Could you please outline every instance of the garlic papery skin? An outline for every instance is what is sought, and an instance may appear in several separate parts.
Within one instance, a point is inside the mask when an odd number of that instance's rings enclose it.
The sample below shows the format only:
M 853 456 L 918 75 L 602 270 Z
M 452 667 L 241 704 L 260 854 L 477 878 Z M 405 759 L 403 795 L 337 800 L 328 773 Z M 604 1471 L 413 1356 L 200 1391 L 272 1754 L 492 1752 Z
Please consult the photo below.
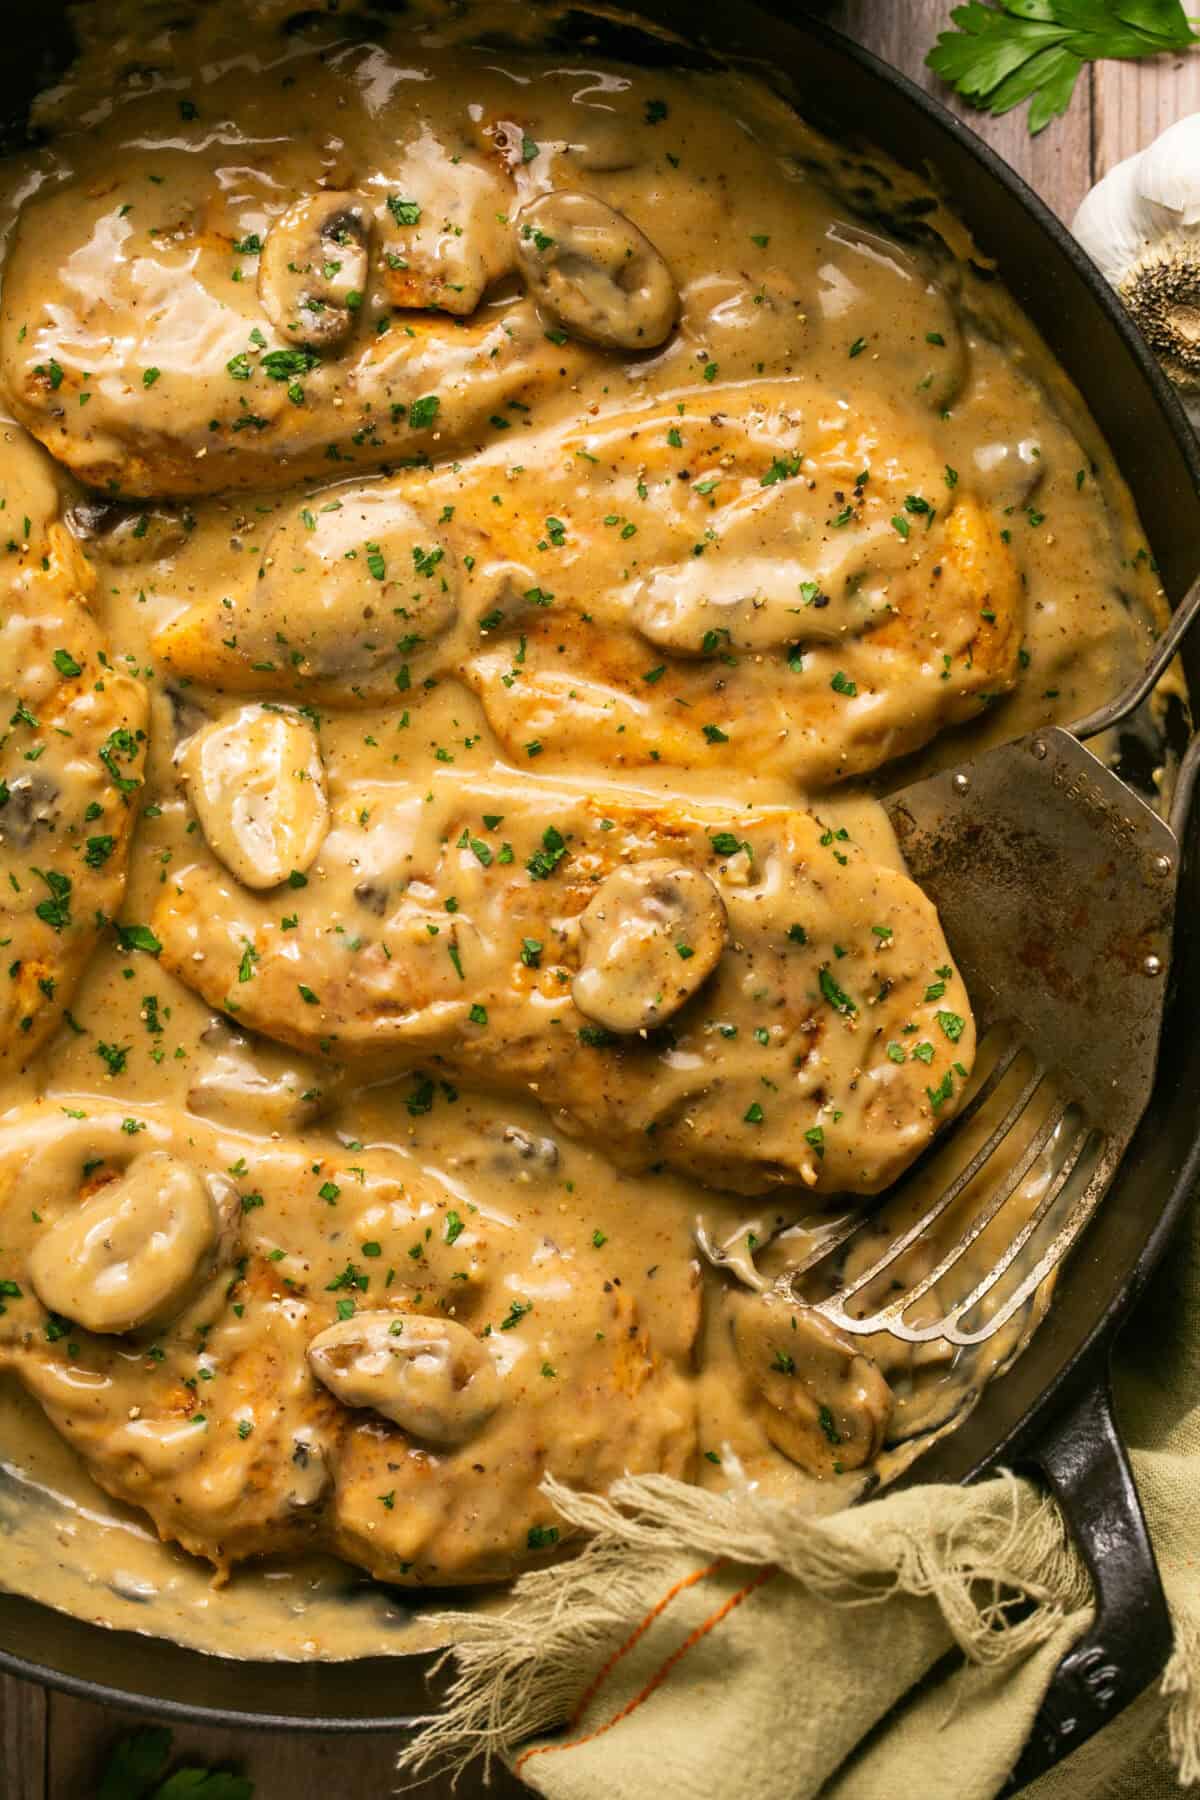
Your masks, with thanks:
M 1143 151 L 1117 164 L 1085 197 L 1071 225 L 1075 235 L 1116 290 L 1170 379 L 1181 391 L 1195 424 L 1200 417 L 1200 114 L 1192 114 L 1169 127 Z

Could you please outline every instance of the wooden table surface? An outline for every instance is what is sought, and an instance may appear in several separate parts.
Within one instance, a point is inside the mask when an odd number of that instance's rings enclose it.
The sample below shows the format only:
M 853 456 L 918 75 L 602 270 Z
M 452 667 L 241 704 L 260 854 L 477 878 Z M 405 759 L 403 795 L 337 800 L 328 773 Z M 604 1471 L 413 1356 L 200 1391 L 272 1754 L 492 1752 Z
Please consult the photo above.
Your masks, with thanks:
M 1085 70 L 1069 113 L 1036 138 L 1029 138 L 1022 109 L 999 121 L 964 111 L 970 122 L 1064 218 L 1069 218 L 1092 181 L 1114 163 L 1144 145 L 1166 125 L 1200 107 L 1200 49 L 1190 57 L 1166 57 L 1139 64 L 1105 63 Z M 0 1800 L 90 1800 L 103 1751 L 133 1720 L 116 1712 L 0 1676 Z M 256 1800 L 373 1800 L 392 1791 L 394 1742 L 382 1736 L 337 1740 L 297 1735 L 287 1738 L 195 1728 L 178 1731 L 175 1744 L 201 1759 L 236 1766 L 255 1779 Z M 832 22 L 934 91 L 946 95 L 921 63 L 948 16 L 952 0 L 839 0 L 826 13 Z M 438 1783 L 415 1790 L 419 1800 L 440 1800 L 449 1788 Z M 500 1798 L 529 1791 L 504 1780 L 486 1791 Z M 482 1785 L 465 1779 L 456 1792 L 464 1800 L 483 1794 Z

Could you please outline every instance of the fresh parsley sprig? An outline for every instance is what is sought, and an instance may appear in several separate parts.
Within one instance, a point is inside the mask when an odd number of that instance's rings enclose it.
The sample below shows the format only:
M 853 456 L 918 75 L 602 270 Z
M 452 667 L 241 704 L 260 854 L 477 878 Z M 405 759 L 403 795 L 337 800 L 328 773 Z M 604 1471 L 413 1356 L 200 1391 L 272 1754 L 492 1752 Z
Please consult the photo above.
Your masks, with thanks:
M 1030 133 L 1037 133 L 1068 108 L 1079 75 L 1086 62 L 1108 58 L 1130 60 L 1189 48 L 1198 38 L 1180 0 L 999 0 L 999 5 L 971 0 L 951 12 L 952 27 L 941 34 L 927 58 L 928 65 L 972 105 L 1000 115 L 1030 99 L 1028 122 Z
M 225 1771 L 183 1766 L 161 1780 L 171 1756 L 172 1734 L 166 1727 L 150 1726 L 138 1730 L 116 1743 L 95 1793 L 95 1800 L 252 1800 L 255 1785 L 246 1778 Z

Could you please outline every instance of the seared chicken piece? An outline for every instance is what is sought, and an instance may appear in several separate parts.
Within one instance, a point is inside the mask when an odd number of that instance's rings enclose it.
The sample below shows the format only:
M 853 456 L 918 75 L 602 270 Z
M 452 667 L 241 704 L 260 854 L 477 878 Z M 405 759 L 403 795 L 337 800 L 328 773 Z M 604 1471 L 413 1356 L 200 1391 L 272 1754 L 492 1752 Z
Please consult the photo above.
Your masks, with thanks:
M 436 513 L 397 483 L 340 486 L 286 511 L 268 535 L 251 582 L 231 592 L 207 593 L 169 622 L 156 638 L 156 652 L 178 676 L 228 691 L 264 693 L 335 705 L 371 705 L 418 692 L 425 673 L 445 666 L 459 620 L 462 573 Z
M 610 1287 L 596 1306 L 597 1329 L 571 1344 L 570 1408 L 548 1391 L 559 1377 L 546 1377 L 537 1360 L 538 1305 L 526 1318 L 519 1298 L 499 1325 L 509 1330 L 503 1354 L 516 1353 L 517 1363 L 507 1378 L 511 1404 L 521 1408 L 521 1434 L 480 1434 L 461 1447 L 421 1447 L 384 1422 L 351 1433 L 340 1448 L 331 1513 L 332 1547 L 380 1579 L 437 1583 L 501 1580 L 534 1554 L 556 1551 L 562 1521 L 537 1487 L 547 1469 L 570 1486 L 603 1492 L 626 1471 L 651 1469 L 686 1480 L 695 1456 L 694 1396 L 685 1374 L 687 1354 L 699 1321 L 699 1286 L 681 1292 L 681 1311 L 665 1342 L 647 1332 L 634 1301 Z M 588 1278 L 575 1267 L 558 1271 L 563 1290 L 552 1303 L 571 1308 Z M 392 1505 L 381 1510 L 379 1496 L 390 1493 Z
M 400 1067 L 426 1066 L 532 1094 L 627 1164 L 665 1163 L 713 1184 L 751 1193 L 798 1180 L 821 1191 L 873 1192 L 893 1181 L 955 1109 L 974 1056 L 970 1007 L 931 905 L 900 871 L 871 863 L 847 836 L 810 813 L 773 810 L 733 817 L 710 808 L 604 802 L 568 792 L 491 784 L 478 791 L 479 813 L 464 811 L 452 778 L 400 805 L 386 788 L 371 794 L 364 828 L 361 791 L 334 809 L 334 825 L 307 880 L 260 898 L 209 861 L 198 862 L 169 881 L 152 921 L 166 968 L 245 1026 L 310 1053 Z
M 490 499 L 496 483 L 487 469 L 464 471 L 453 481 L 458 553 L 475 526 L 476 581 L 491 582 L 461 672 L 480 692 L 490 721 L 515 760 L 534 739 L 554 762 L 585 755 L 624 768 L 659 762 L 711 770 L 752 767 L 787 774 L 809 788 L 865 772 L 925 744 L 944 728 L 973 716 L 1016 683 L 1023 608 L 1020 581 L 996 520 L 959 486 L 932 446 L 882 407 L 863 418 L 809 383 L 756 384 L 735 397 L 736 412 L 711 414 L 698 394 L 677 407 L 598 420 L 594 429 L 572 433 Z
M 493 156 L 484 162 L 458 148 L 452 158 L 433 132 L 425 130 L 405 150 L 396 173 L 397 197 L 389 201 L 381 277 L 392 306 L 405 309 L 432 308 L 462 317 L 474 312 L 490 286 L 514 268 L 517 253 L 508 214 L 515 201 L 515 187 L 502 161 Z
M 711 414 L 702 399 L 599 418 L 589 429 L 544 433 L 523 447 L 521 465 L 500 467 L 495 451 L 434 475 L 338 489 L 299 506 L 276 526 L 250 589 L 201 597 L 162 630 L 156 648 L 181 677 L 236 691 L 255 689 L 336 705 L 374 704 L 399 690 L 418 704 L 424 678 L 454 670 L 476 689 L 511 758 L 569 765 L 580 756 L 619 768 L 661 763 L 712 771 L 749 766 L 819 786 L 876 768 L 977 713 L 1018 679 L 1023 589 L 997 519 L 960 486 L 931 443 L 884 406 L 858 417 L 811 381 L 762 382 L 722 395 L 732 410 Z
M 484 288 L 514 260 L 510 232 L 495 221 L 509 202 L 511 182 L 467 148 L 437 142 L 426 132 L 364 190 L 304 189 L 285 148 L 265 157 L 275 178 L 252 233 L 230 216 L 216 167 L 204 155 L 158 152 L 156 187 L 148 193 L 138 160 L 117 155 L 94 184 L 60 186 L 24 209 L 7 264 L 0 367 L 14 412 L 54 455 L 90 485 L 130 496 L 192 495 L 248 486 L 281 486 L 341 461 L 363 468 L 417 461 L 469 446 L 491 416 L 567 384 L 591 352 L 548 341 L 532 303 L 512 293 L 493 309 L 477 310 Z
M 0 1072 L 12 1073 L 29 1061 L 59 1023 L 107 921 L 119 914 L 125 889 L 131 835 L 137 818 L 146 740 L 147 700 L 143 684 L 113 667 L 107 639 L 92 612 L 95 576 L 57 515 L 57 497 L 39 451 L 27 445 L 6 447 L 6 471 L 0 482 L 11 539 L 3 566 L 5 591 L 0 630 L 0 938 L 4 939 L 7 975 L 0 993 Z
M 538 1226 L 542 1201 L 512 1199 L 518 1218 L 489 1211 L 495 1180 L 468 1202 L 461 1184 L 443 1186 L 398 1152 L 298 1141 L 245 1165 L 246 1142 L 189 1117 L 148 1108 L 135 1152 L 116 1108 L 92 1104 L 71 1116 L 39 1103 L 10 1115 L 0 1133 L 0 1215 L 4 1228 L 4 1298 L 0 1305 L 0 1366 L 13 1369 L 106 1491 L 147 1511 L 161 1534 L 224 1571 L 253 1555 L 331 1548 L 392 1582 L 443 1584 L 503 1578 L 559 1539 L 539 1482 L 547 1469 L 576 1486 L 601 1491 L 627 1469 L 689 1475 L 695 1448 L 694 1394 L 687 1368 L 699 1325 L 700 1287 L 682 1221 L 659 1222 L 628 1253 L 573 1250 Z M 48 1244 L 85 1243 L 96 1207 L 118 1208 L 132 1182 L 148 1205 L 147 1167 L 161 1163 L 177 1187 L 225 1193 L 236 1153 L 241 1167 L 232 1229 L 224 1231 L 201 1287 L 185 1294 L 178 1284 L 183 1246 L 126 1246 L 139 1306 L 158 1308 L 152 1321 L 114 1336 L 122 1320 L 106 1316 L 101 1334 L 42 1306 L 35 1281 Z M 94 1310 L 112 1282 L 114 1254 L 94 1240 L 87 1254 L 68 1257 L 74 1293 Z M 654 1260 L 654 1329 L 614 1272 L 638 1270 L 646 1253 Z

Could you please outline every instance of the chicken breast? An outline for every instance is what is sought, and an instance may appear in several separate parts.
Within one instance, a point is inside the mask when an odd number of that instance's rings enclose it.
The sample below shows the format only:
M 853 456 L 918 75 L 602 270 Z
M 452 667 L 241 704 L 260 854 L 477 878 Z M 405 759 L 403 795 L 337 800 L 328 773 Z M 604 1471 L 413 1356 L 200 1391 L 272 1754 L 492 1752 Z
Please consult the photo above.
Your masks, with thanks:
M 848 836 L 807 811 L 727 815 L 709 807 L 638 806 L 512 783 L 478 791 L 479 812 L 464 810 L 452 779 L 402 805 L 384 789 L 334 808 L 334 825 L 309 876 L 264 897 L 250 893 L 212 861 L 197 861 L 167 884 L 153 920 L 165 967 L 244 1025 L 310 1053 L 382 1067 L 423 1067 L 530 1093 L 629 1165 L 665 1164 L 742 1193 L 798 1181 L 821 1191 L 875 1192 L 893 1180 L 954 1112 L 972 1062 L 974 1035 L 969 1004 L 931 905 L 899 870 L 872 863 Z
M 306 146 L 265 146 L 252 193 L 237 207 L 228 199 L 219 154 L 157 152 L 151 189 L 139 157 L 115 152 L 98 178 L 57 186 L 24 209 L 7 262 L 0 344 L 0 372 L 17 418 L 88 485 L 130 496 L 187 496 L 234 488 L 280 486 L 340 462 L 363 467 L 421 462 L 464 446 L 512 400 L 528 405 L 547 384 L 557 389 L 588 354 L 547 340 L 533 306 L 512 288 L 496 307 L 479 308 L 483 290 L 511 261 L 509 238 L 498 226 L 512 183 L 466 143 L 437 141 L 414 120 L 414 141 L 364 189 L 334 189 Z
M 146 1108 L 134 1150 L 118 1108 L 94 1103 L 70 1111 L 38 1104 L 12 1112 L 0 1134 L 0 1214 L 4 1227 L 0 1366 L 14 1370 L 105 1491 L 147 1512 L 162 1535 L 224 1572 L 248 1556 L 332 1548 L 389 1581 L 433 1585 L 500 1579 L 557 1545 L 559 1530 L 538 1485 L 547 1469 L 574 1485 L 600 1491 L 627 1469 L 689 1475 L 695 1451 L 695 1398 L 687 1370 L 700 1322 L 699 1279 L 682 1219 L 650 1229 L 632 1255 L 656 1258 L 651 1320 L 613 1274 L 631 1268 L 631 1252 L 581 1257 L 559 1228 L 551 1237 L 538 1194 L 513 1187 L 511 1205 L 501 1209 L 496 1172 L 474 1192 L 421 1172 L 411 1156 L 296 1139 L 242 1156 L 247 1141 L 167 1109 Z M 29 1275 L 39 1244 L 116 1186 L 134 1155 L 140 1166 L 165 1157 L 217 1189 L 237 1187 L 214 1265 L 188 1299 L 144 1329 L 111 1336 L 89 1331 L 43 1306 Z M 439 1347 L 448 1343 L 489 1375 L 486 1403 L 464 1410 Z
M 508 484 L 496 506 L 460 475 L 456 516 L 480 531 L 479 566 L 496 584 L 478 618 L 478 640 L 461 665 L 510 755 L 521 761 L 531 740 L 556 763 L 586 756 L 628 769 L 660 762 L 712 771 L 749 767 L 786 774 L 808 789 L 874 769 L 976 713 L 1016 683 L 1023 610 L 1020 582 L 998 526 L 938 458 L 933 443 L 882 406 L 864 418 L 809 381 L 739 391 L 729 411 L 710 414 L 697 393 L 655 413 L 626 415 L 564 438 L 558 458 Z
M 241 593 L 205 596 L 176 615 L 157 639 L 164 662 L 188 679 L 240 692 L 265 687 L 283 696 L 337 705 L 374 705 L 399 690 L 419 704 L 423 681 L 454 672 L 476 689 L 510 758 L 571 766 L 581 758 L 628 770 L 659 762 L 714 773 L 745 766 L 789 776 L 810 789 L 874 769 L 977 713 L 1016 683 L 1023 621 L 1022 587 L 998 522 L 898 412 L 850 413 L 816 382 L 796 379 L 726 391 L 727 410 L 711 415 L 697 393 L 673 406 L 602 416 L 588 429 L 543 433 L 513 467 L 491 452 L 457 468 L 391 483 L 341 488 L 288 512 L 270 535 L 262 562 Z
M 5 592 L 0 636 L 0 936 L 5 944 L 6 976 L 0 989 L 0 1070 L 12 1074 L 31 1060 L 58 1025 L 103 930 L 120 912 L 143 775 L 148 709 L 142 682 L 115 666 L 107 638 L 92 610 L 96 579 L 58 515 L 58 498 L 40 453 L 27 443 L 6 446 L 5 475 L 0 479 L 9 550 L 1 565 Z

